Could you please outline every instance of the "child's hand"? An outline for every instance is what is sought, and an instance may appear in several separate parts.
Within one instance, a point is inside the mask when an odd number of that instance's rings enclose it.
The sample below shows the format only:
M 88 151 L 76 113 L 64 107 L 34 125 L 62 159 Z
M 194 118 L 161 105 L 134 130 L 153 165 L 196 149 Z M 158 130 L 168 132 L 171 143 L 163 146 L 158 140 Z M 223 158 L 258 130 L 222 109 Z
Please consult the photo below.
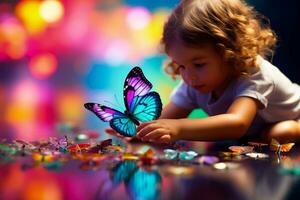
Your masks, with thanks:
M 157 142 L 162 143 L 168 143 L 179 139 L 180 126 L 180 122 L 179 120 L 167 119 L 162 119 L 158 120 L 146 122 L 140 125 L 137 129 L 138 133 L 137 134 L 137 138 L 139 138 L 143 141 Z

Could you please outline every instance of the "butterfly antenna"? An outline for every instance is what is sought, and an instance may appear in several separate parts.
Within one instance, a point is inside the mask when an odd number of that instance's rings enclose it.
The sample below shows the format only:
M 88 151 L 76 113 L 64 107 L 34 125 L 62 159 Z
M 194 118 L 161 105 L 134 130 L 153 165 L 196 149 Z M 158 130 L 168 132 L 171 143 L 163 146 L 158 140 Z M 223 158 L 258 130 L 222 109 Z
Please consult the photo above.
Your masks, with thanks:
M 114 107 L 116 109 L 122 108 L 120 106 L 113 103 L 109 101 L 104 100 L 104 103 L 109 104 L 110 107 Z
M 115 93 L 114 96 L 114 97 L 120 109 L 121 107 L 122 109 L 122 107 Z

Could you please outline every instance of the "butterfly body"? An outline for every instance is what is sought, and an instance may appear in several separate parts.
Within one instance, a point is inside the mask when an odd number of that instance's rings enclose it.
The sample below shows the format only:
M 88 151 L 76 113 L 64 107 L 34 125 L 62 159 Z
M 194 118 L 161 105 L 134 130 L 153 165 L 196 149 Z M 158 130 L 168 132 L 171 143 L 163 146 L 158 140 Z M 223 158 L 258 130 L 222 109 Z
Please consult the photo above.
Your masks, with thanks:
M 101 104 L 93 103 L 88 103 L 84 104 L 85 108 L 91 111 L 99 117 L 102 121 L 109 122 L 111 127 L 116 131 L 122 135 L 131 137 L 136 135 L 136 126 L 140 126 L 140 122 L 144 122 L 154 120 L 160 116 L 162 108 L 162 105 L 159 94 L 156 92 L 150 92 L 152 85 L 145 77 L 142 71 L 139 67 L 134 67 L 129 73 L 126 78 L 124 84 L 123 96 L 126 109 L 123 113 L 117 110 Z
M 135 125 L 139 126 L 140 125 L 139 121 L 135 118 L 133 114 L 126 110 L 124 112 L 127 117 L 134 122 Z

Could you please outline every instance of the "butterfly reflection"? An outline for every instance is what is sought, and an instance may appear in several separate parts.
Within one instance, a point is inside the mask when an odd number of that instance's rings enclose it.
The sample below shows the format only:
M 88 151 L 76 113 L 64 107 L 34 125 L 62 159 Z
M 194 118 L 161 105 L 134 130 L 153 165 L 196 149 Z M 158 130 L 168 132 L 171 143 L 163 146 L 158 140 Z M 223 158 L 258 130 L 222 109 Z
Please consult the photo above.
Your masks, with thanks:
M 132 199 L 146 199 L 144 200 L 151 199 L 158 199 L 161 192 L 161 184 L 162 180 L 160 175 L 157 170 L 146 170 L 139 168 L 136 162 L 131 160 L 125 160 L 120 162 L 117 166 L 113 168 L 111 172 L 111 177 L 114 188 L 124 181 L 126 189 L 128 193 Z
M 146 79 L 140 67 L 134 67 L 129 73 L 126 78 L 124 84 L 124 88 L 123 92 L 124 102 L 126 109 L 124 113 L 110 107 L 96 103 L 88 103 L 84 104 L 85 108 L 91 111 L 101 119 L 102 121 L 109 122 L 111 127 L 116 131 L 122 135 L 131 137 L 136 135 L 136 128 L 140 123 L 157 119 L 161 115 L 162 105 L 161 100 L 159 94 L 156 92 L 149 92 L 152 88 L 152 84 Z

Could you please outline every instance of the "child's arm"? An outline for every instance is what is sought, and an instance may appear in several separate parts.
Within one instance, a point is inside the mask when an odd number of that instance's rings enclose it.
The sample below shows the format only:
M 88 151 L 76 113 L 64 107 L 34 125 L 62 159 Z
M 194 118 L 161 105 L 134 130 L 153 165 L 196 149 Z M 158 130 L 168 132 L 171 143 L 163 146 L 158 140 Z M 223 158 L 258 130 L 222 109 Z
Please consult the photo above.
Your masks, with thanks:
M 170 103 L 166 105 L 163 109 L 161 114 L 160 119 L 173 119 L 186 118 L 192 110 L 182 108 L 175 105 L 174 103 L 170 102 Z
M 144 123 L 138 127 L 138 135 L 136 136 L 146 141 L 168 142 L 181 139 L 186 140 L 211 141 L 230 139 L 237 139 L 244 135 L 251 124 L 254 118 L 258 108 L 258 102 L 252 98 L 246 97 L 238 97 L 232 104 L 226 113 L 213 116 L 201 119 L 189 119 L 185 118 L 181 119 L 161 119 Z M 171 112 L 167 106 L 167 110 L 163 112 L 162 118 L 169 117 L 176 118 L 172 115 L 177 112 Z

